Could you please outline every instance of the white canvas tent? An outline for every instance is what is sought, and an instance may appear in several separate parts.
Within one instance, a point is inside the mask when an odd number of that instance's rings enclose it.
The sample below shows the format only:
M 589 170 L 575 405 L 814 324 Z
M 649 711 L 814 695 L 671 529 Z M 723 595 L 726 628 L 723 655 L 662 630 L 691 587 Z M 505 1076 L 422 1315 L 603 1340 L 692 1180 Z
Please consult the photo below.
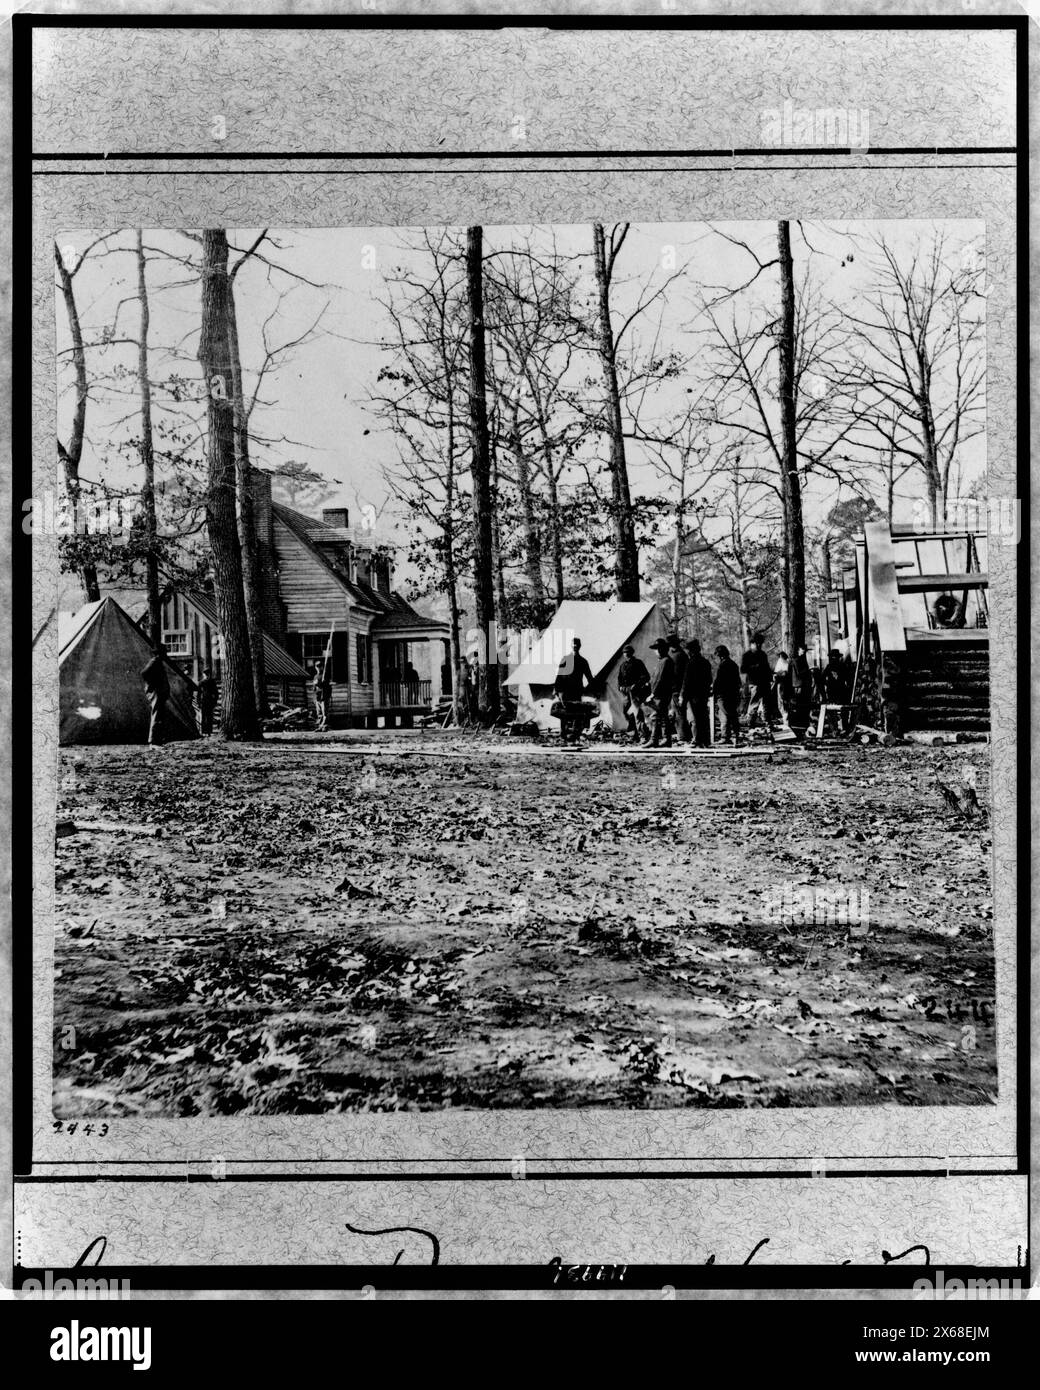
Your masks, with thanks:
M 630 643 L 651 672 L 657 660 L 649 645 L 656 638 L 666 635 L 669 629 L 665 617 L 654 602 L 605 602 L 564 600 L 549 625 L 529 646 L 520 663 L 508 673 L 507 683 L 516 693 L 519 721 L 533 721 L 542 729 L 556 729 L 560 722 L 548 713 L 554 700 L 553 687 L 561 661 L 570 653 L 573 638 L 581 639 L 581 652 L 592 670 L 595 695 L 599 698 L 601 719 L 616 731 L 624 731 L 628 726 L 616 677 L 624 646 Z
M 140 673 L 154 654 L 145 637 L 114 599 L 110 597 L 85 605 L 73 615 L 59 615 L 59 638 L 60 744 L 142 743 L 147 741 L 150 713 Z M 163 722 L 165 739 L 186 739 L 198 736 L 192 701 L 193 683 L 168 659 L 167 674 L 170 691 Z

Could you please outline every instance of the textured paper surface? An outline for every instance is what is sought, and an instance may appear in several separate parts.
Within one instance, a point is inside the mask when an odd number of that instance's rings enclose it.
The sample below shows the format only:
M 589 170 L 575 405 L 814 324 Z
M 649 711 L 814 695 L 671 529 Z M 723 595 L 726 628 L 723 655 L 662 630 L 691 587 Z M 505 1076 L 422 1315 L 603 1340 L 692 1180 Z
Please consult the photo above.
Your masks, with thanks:
M 81 230 L 128 226 L 262 226 L 318 226 L 801 218 L 981 218 L 986 224 L 989 495 L 1015 493 L 1014 156 L 735 156 L 732 150 L 762 145 L 762 111 L 782 103 L 869 108 L 872 147 L 1010 145 L 1014 143 L 1013 38 L 1008 32 L 670 33 L 176 31 L 50 30 L 37 33 L 34 149 L 71 157 L 34 181 L 34 494 L 55 486 L 53 241 Z M 45 630 L 34 651 L 35 1141 L 37 1172 L 72 1174 L 51 1164 L 99 1162 L 110 1176 L 115 1162 L 242 1162 L 273 1175 L 318 1160 L 325 1171 L 508 1171 L 515 1156 L 544 1171 L 807 1169 L 1013 1168 L 1015 1162 L 1016 852 L 1016 548 L 990 545 L 990 600 L 993 683 L 992 773 L 1000 1099 L 995 1107 L 737 1112 L 532 1112 L 257 1118 L 231 1121 L 111 1121 L 107 1137 L 53 1135 L 50 1122 L 51 966 L 57 686 L 54 626 Z M 701 1262 L 719 1245 L 736 1264 L 773 1228 L 787 1232 L 778 1261 L 872 1260 L 871 1250 L 917 1241 L 926 1224 L 949 1261 L 1012 1263 L 1025 1236 L 1024 1179 L 839 1179 L 684 1184 L 526 1183 L 365 1186 L 356 1224 L 450 1226 L 454 1261 L 537 1260 L 572 1251 L 591 1259 Z M 55 1260 L 82 1236 L 123 1232 L 126 1257 L 151 1262 L 377 1260 L 326 1236 L 342 1206 L 338 1185 L 117 1186 L 22 1188 L 18 1210 L 26 1264 Z M 487 151 L 487 158 L 427 166 L 415 159 L 288 162 L 277 154 L 447 151 Z M 34 541 L 33 632 L 40 631 L 55 601 L 54 542 Z M 251 162 L 164 162 L 149 153 L 273 152 Z M 685 150 L 721 151 L 710 160 L 607 153 L 595 161 L 568 159 L 565 152 Z M 536 160 L 502 162 L 518 114 Z M 77 152 L 146 152 L 129 165 L 75 164 Z M 688 1232 L 708 1233 L 703 1257 L 688 1242 Z M 212 139 L 214 117 L 223 116 L 226 139 Z

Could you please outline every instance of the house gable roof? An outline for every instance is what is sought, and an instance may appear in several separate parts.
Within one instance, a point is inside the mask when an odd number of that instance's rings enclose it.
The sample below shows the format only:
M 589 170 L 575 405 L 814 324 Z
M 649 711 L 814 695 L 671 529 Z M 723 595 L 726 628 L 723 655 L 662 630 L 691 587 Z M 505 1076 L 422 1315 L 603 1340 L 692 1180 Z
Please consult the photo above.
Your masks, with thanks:
M 273 506 L 274 514 L 342 586 L 354 603 L 376 613 L 371 629 L 374 635 L 406 630 L 447 635 L 447 624 L 420 615 L 399 593 L 382 593 L 365 581 L 352 578 L 346 566 L 339 561 L 333 548 L 351 541 L 351 533 L 343 528 L 329 527 L 323 522 L 275 502 Z
M 340 585 L 355 605 L 376 612 L 381 611 L 382 605 L 375 601 L 374 593 L 351 579 L 348 569 L 335 555 L 322 548 L 323 540 L 327 545 L 330 540 L 343 544 L 349 540 L 349 534 L 340 528 L 329 528 L 323 523 L 275 502 L 272 507 L 273 515 L 284 524 L 309 552 Z

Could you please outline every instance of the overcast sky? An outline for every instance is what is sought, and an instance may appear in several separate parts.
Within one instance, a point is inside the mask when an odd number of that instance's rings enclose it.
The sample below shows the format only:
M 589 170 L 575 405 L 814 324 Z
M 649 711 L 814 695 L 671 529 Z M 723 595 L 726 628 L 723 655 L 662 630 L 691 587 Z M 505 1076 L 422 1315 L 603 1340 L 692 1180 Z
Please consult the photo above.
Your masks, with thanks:
M 384 275 L 398 266 L 422 272 L 427 259 L 414 249 L 415 228 L 341 228 L 271 232 L 279 247 L 262 248 L 272 259 L 319 289 L 251 262 L 241 270 L 236 287 L 242 354 L 248 384 L 262 358 L 261 327 L 288 291 L 268 329 L 273 343 L 282 343 L 318 323 L 317 329 L 265 383 L 253 425 L 263 436 L 284 436 L 291 443 L 253 450 L 261 466 L 289 457 L 306 462 L 329 478 L 337 494 L 327 505 L 381 504 L 386 493 L 381 469 L 395 458 L 394 441 L 365 406 L 386 354 L 377 347 L 390 325 L 378 299 L 385 294 Z M 634 224 L 617 262 L 616 314 L 627 313 L 648 276 L 664 279 L 663 258 L 672 247 L 677 265 L 689 263 L 688 275 L 674 284 L 643 323 L 642 333 L 659 332 L 661 346 L 683 353 L 704 350 L 694 322 L 703 286 L 739 286 L 755 269 L 751 256 L 720 233 L 748 242 L 766 260 L 776 254 L 776 222 L 733 224 Z M 866 240 L 881 231 L 898 254 L 942 231 L 954 267 L 969 244 L 984 252 L 981 222 L 902 222 L 810 223 L 791 226 L 797 276 L 810 264 L 819 294 L 849 307 L 873 281 Z M 194 379 L 200 297 L 197 279 L 180 264 L 156 255 L 150 264 L 152 380 L 164 378 L 174 364 L 169 347 L 188 357 L 177 368 Z M 98 342 L 102 325 L 115 325 L 114 337 L 137 333 L 136 264 L 132 254 L 95 248 L 74 280 L 86 341 Z M 108 445 L 137 433 L 133 395 L 106 399 L 104 392 L 90 401 L 82 474 L 132 486 L 134 471 L 115 460 Z M 559 252 L 578 258 L 577 270 L 592 275 L 590 225 L 551 228 Z M 144 240 L 156 252 L 198 258 L 198 245 L 176 231 L 150 230 Z M 88 353 L 90 372 L 136 367 L 136 349 L 129 344 Z M 73 403 L 67 355 L 59 357 L 59 432 L 66 436 Z M 966 445 L 962 462 L 969 479 L 985 467 L 985 442 L 982 436 Z M 486 227 L 486 250 L 507 246 L 533 229 Z M 630 450 L 634 492 L 654 487 L 652 474 L 635 446 Z M 812 488 L 806 504 L 810 519 L 837 500 L 834 488 Z M 68 260 L 101 233 L 69 232 L 59 239 Z M 56 297 L 58 354 L 70 344 L 64 303 Z M 260 229 L 229 230 L 231 244 L 242 249 L 253 242 Z M 108 248 L 133 248 L 133 232 L 120 232 L 107 243 Z M 920 480 L 910 480 L 902 495 L 919 495 Z M 533 234 L 547 244 L 551 229 L 539 228 Z

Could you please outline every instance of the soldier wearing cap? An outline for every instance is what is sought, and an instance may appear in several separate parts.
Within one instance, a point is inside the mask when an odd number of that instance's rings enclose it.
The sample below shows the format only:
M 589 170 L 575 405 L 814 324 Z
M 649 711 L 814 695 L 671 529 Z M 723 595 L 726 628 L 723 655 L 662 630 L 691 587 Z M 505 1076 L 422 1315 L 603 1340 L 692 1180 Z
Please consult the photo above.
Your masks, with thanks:
M 658 638 L 649 645 L 658 655 L 658 663 L 651 676 L 649 704 L 653 712 L 651 747 L 660 747 L 664 734 L 664 747 L 672 747 L 672 733 L 670 719 L 670 705 L 675 686 L 674 666 L 668 654 L 668 642 L 663 638 Z

